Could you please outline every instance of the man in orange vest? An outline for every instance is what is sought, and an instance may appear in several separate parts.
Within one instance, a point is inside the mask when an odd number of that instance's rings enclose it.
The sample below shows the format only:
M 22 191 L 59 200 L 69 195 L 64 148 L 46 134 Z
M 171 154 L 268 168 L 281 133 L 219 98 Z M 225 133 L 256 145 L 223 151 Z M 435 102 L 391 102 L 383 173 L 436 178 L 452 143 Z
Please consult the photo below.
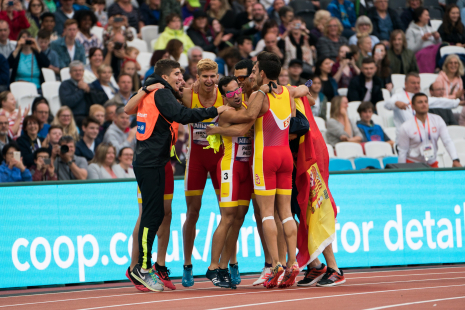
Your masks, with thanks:
M 138 238 L 139 244 L 139 262 L 131 271 L 131 275 L 136 281 L 135 285 L 142 285 L 151 291 L 163 291 L 164 286 L 151 267 L 151 256 L 153 242 L 158 229 L 164 218 L 165 165 L 169 161 L 175 135 L 172 123 L 175 122 L 183 124 L 199 122 L 205 119 L 214 118 L 229 108 L 225 106 L 197 109 L 189 109 L 181 105 L 176 99 L 180 97 L 179 88 L 182 80 L 179 62 L 167 59 L 156 62 L 154 73 L 150 78 L 150 84 L 161 83 L 164 88 L 155 85 L 145 86 L 139 90 L 137 94 L 133 96 L 125 107 L 125 113 L 130 114 L 137 114 L 137 140 L 133 163 L 136 179 L 141 192 L 142 200 L 142 213 Z

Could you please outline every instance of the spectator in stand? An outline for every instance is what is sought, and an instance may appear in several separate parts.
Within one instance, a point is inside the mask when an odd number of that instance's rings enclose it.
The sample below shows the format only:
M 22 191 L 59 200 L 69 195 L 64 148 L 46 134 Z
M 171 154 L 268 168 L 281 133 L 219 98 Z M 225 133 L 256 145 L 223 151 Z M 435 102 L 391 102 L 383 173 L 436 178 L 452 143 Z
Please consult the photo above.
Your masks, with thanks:
M 215 60 L 218 64 L 218 73 L 221 76 L 219 77 L 232 75 L 235 64 L 241 60 L 242 60 L 241 55 L 238 49 L 234 47 L 228 47 L 220 52 Z
M 92 0 L 92 5 L 93 11 L 97 18 L 97 25 L 101 27 L 106 27 L 106 26 L 108 22 L 108 16 L 106 10 L 105 12 L 106 5 L 106 1 L 104 0 Z
M 176 39 L 171 39 L 166 46 L 166 50 L 170 56 L 170 59 L 174 60 L 178 62 L 180 62 L 179 61 L 184 50 L 183 45 L 183 44 L 180 40 Z
M 14 158 L 14 152 L 20 152 L 18 147 L 15 143 L 11 143 L 5 145 L 2 150 L 2 155 L 4 159 L 3 163 L 0 166 L 0 183 L 11 182 L 25 182 L 32 181 L 32 177 L 30 171 L 26 168 L 21 159 L 19 161 Z
M 63 135 L 63 128 L 59 125 L 54 125 L 52 124 L 49 129 L 49 131 L 46 137 L 42 143 L 42 147 L 47 148 L 50 152 L 53 162 L 57 156 L 58 156 L 60 152 L 60 148 L 59 141 Z
M 285 33 L 290 27 L 289 25 L 294 18 L 294 13 L 293 9 L 289 6 L 282 6 L 279 11 L 280 23 L 279 28 L 279 32 L 281 35 Z
M 285 47 L 285 42 L 284 40 L 280 40 L 278 35 L 277 34 L 272 32 L 268 32 L 264 37 L 264 42 L 265 46 L 263 50 L 264 51 L 270 52 L 275 54 L 279 57 L 282 64 L 286 63 L 285 62 L 285 54 L 286 56 Z
M 139 33 L 144 24 L 141 18 L 140 12 L 132 6 L 131 0 L 117 0 L 108 8 L 107 12 L 108 16 L 113 16 L 118 14 L 126 16 L 128 21 L 128 25 L 136 29 L 137 33 Z
M 68 152 L 60 152 L 58 156 L 54 161 L 54 165 L 56 169 L 58 180 L 83 180 L 87 179 L 88 172 L 87 171 L 88 164 L 85 158 L 75 155 L 75 140 L 70 136 L 65 135 L 60 139 L 59 143 L 61 147 L 67 146 Z
M 60 4 L 61 2 L 61 7 L 57 9 L 55 13 L 54 12 L 55 20 L 55 27 L 54 29 L 58 35 L 59 36 L 64 36 L 65 23 L 68 19 L 72 19 L 74 15 L 75 12 L 73 8 L 74 0 L 59 0 Z
M 246 36 L 242 36 L 237 39 L 237 45 L 239 52 L 241 55 L 242 59 L 251 59 L 250 53 L 253 51 L 253 47 L 252 40 L 250 37 Z
M 418 93 L 413 96 L 411 105 L 415 112 L 415 116 L 404 122 L 399 131 L 398 136 L 398 163 L 425 163 L 434 168 L 438 168 L 437 155 L 438 146 L 437 143 L 440 137 L 453 162 L 452 167 L 462 167 L 458 158 L 454 143 L 449 135 L 447 127 L 443 119 L 437 115 L 428 113 L 429 106 L 428 101 L 428 97 L 422 93 Z
M 104 136 L 104 142 L 111 143 L 115 147 L 117 152 L 123 147 L 130 147 L 134 150 L 135 142 L 135 138 L 137 127 L 129 128 L 130 124 L 130 120 L 128 115 L 124 111 L 124 107 L 117 108 L 115 117 L 113 123 L 109 127 Z
M 389 47 L 389 43 L 390 35 L 394 30 L 401 30 L 405 31 L 406 29 L 400 19 L 400 18 L 395 10 L 388 7 L 388 0 L 374 0 L 374 7 L 368 9 L 367 13 L 367 17 L 372 21 L 373 27 L 372 35 L 376 36 L 382 43 Z
M 78 141 L 80 138 L 79 130 L 73 117 L 73 114 L 69 107 L 65 106 L 62 106 L 58 111 L 51 125 L 59 126 L 62 128 L 64 137 L 65 136 L 70 136 L 72 137 L 74 141 Z
M 103 125 L 103 131 L 102 129 L 99 131 L 103 132 L 102 141 L 104 135 L 109 127 L 113 122 L 115 120 L 116 112 L 117 108 L 122 106 L 113 101 L 109 101 L 104 104 L 105 113 L 105 117 Z
M 310 46 L 310 40 L 309 31 L 306 27 L 305 21 L 301 17 L 297 16 L 292 21 L 289 25 L 290 29 L 287 35 L 284 40 L 285 50 L 285 59 L 284 66 L 289 66 L 288 62 L 292 59 L 298 59 L 307 64 L 313 67 L 314 63 L 314 55 Z
M 465 73 L 463 64 L 458 55 L 454 54 L 451 54 L 447 56 L 436 80 L 438 82 L 444 87 L 445 97 L 451 99 L 462 98 L 464 93 L 463 88 L 463 82 L 462 77 Z
M 353 54 L 351 53 L 350 48 L 346 45 L 342 45 L 339 49 L 337 60 L 332 67 L 331 74 L 335 81 L 337 82 L 338 88 L 348 88 L 351 79 L 355 76 L 360 75 L 360 69 L 356 65 Z
M 357 111 L 361 119 L 356 123 L 361 133 L 363 138 L 362 142 L 379 141 L 386 142 L 393 146 L 394 146 L 394 143 L 384 131 L 380 125 L 374 123 L 372 119 L 374 109 L 374 105 L 370 102 L 364 101 L 358 107 Z
M 90 32 L 91 28 L 95 26 L 97 22 L 97 18 L 95 14 L 91 11 L 85 10 L 81 10 L 74 13 L 74 18 L 77 22 L 77 25 L 79 30 L 76 36 L 76 40 L 83 46 L 85 51 L 85 55 L 88 56 L 90 48 L 94 47 L 97 48 L 103 48 L 102 42 L 100 38 Z
M 51 154 L 48 148 L 41 147 L 34 152 L 33 156 L 34 164 L 30 167 L 30 171 L 32 175 L 32 181 L 57 181 L 57 176 L 55 172 L 55 168 L 51 159 Z M 49 164 L 45 163 L 46 160 L 50 160 Z
M 373 30 L 373 25 L 370 19 L 366 16 L 362 16 L 358 17 L 355 25 L 356 33 L 349 38 L 349 45 L 357 45 L 358 38 L 364 36 L 368 35 L 371 39 L 372 44 L 372 48 L 376 44 L 380 42 L 378 38 L 376 36 L 372 35 L 371 34 Z
M 184 88 L 192 88 L 193 83 L 194 85 L 195 79 L 192 75 L 185 73 L 183 76 L 183 78 L 185 82 L 185 84 Z
M 328 11 L 324 10 L 318 10 L 315 14 L 313 22 L 314 26 L 310 31 L 310 33 L 312 40 L 311 45 L 316 45 L 318 39 L 324 35 L 324 32 L 325 26 L 328 21 L 331 17 L 331 15 Z
M 55 1 L 53 0 L 44 0 L 44 4 L 45 4 L 47 10 L 52 13 L 55 13 L 57 8 L 56 5 Z
M 9 89 L 10 80 L 9 79 L 10 74 L 10 70 L 8 62 L 6 58 L 1 54 L 0 55 L 0 93 Z
M 146 2 L 142 2 L 140 5 L 139 10 L 141 20 L 144 24 L 145 26 L 150 25 L 158 25 L 159 23 L 161 11 L 160 12 L 161 4 L 161 0 L 147 0 Z
M 141 86 L 139 75 L 137 74 L 136 67 L 136 63 L 133 61 L 128 59 L 124 62 L 122 67 L 121 74 L 126 74 L 132 77 L 133 86 L 132 91 L 138 91 Z
M 44 3 L 40 0 L 31 0 L 28 6 L 26 15 L 30 25 L 31 26 L 27 29 L 33 38 L 37 37 L 38 32 L 41 27 L 40 22 L 40 18 L 41 14 L 45 11 L 45 7 Z
M 208 9 L 207 14 L 211 17 L 209 18 L 217 19 L 224 29 L 230 29 L 234 28 L 235 22 L 235 15 L 231 8 L 230 3 L 226 0 L 210 0 L 209 7 L 210 5 L 209 11 Z
M 9 123 L 8 119 L 5 115 L 1 115 L 0 113 L 0 150 L 7 144 L 14 142 L 15 141 L 8 136 L 9 132 Z M 0 164 L 3 160 L 3 157 L 4 156 L 0 157 Z
M 104 64 L 111 65 L 112 69 L 113 69 L 114 77 L 117 78 L 121 71 L 122 66 L 127 57 L 125 50 L 126 45 L 126 41 L 124 36 L 120 33 L 115 33 L 111 41 L 109 41 L 107 45 L 106 54 L 104 60 Z
M 407 44 L 408 48 L 415 53 L 428 46 L 435 44 L 440 44 L 442 41 L 440 35 L 437 31 L 434 31 L 432 27 L 428 25 L 430 20 L 429 13 L 426 8 L 421 7 L 414 10 L 414 20 L 409 26 L 406 32 L 406 36 Z
M 205 51 L 216 53 L 218 50 L 218 46 L 223 42 L 229 41 L 234 34 L 228 34 L 220 36 L 214 36 L 211 28 L 208 23 L 208 16 L 205 12 L 201 10 L 196 10 L 193 15 L 193 20 L 191 25 L 187 31 L 187 34 L 195 45 L 201 47 Z
M 98 104 L 92 104 L 94 105 L 90 106 L 89 113 L 89 117 L 97 120 L 99 124 L 99 132 L 97 138 L 98 140 L 102 141 L 104 136 L 105 130 L 103 126 L 104 126 L 105 118 L 105 109 L 102 105 Z
M 325 59 L 320 59 L 317 63 L 315 67 L 315 75 L 320 78 L 322 84 L 322 88 L 321 92 L 326 96 L 327 100 L 332 100 L 334 96 L 338 96 L 338 87 L 337 83 L 331 75 L 331 70 L 334 62 L 329 58 L 323 58 Z
M 80 124 L 83 118 L 87 116 L 89 107 L 87 105 L 87 95 L 90 91 L 90 86 L 83 80 L 84 70 L 84 66 L 82 62 L 78 61 L 74 61 L 69 64 L 71 78 L 62 82 L 59 88 L 59 97 L 61 102 L 63 106 L 68 106 L 71 110 L 77 123 Z M 65 129 L 65 135 L 67 134 Z
M 29 106 L 25 108 L 24 113 L 21 113 L 21 107 L 18 109 L 16 109 L 17 102 L 16 101 L 13 94 L 9 91 L 5 91 L 0 94 L 0 104 L 1 102 L 0 110 L 0 115 L 4 115 L 8 118 L 9 126 L 9 134 L 8 134 L 11 139 L 15 139 L 21 135 L 21 132 L 23 119 L 22 115 L 28 115 L 29 110 Z
M 385 45 L 381 43 L 377 43 L 373 48 L 372 54 L 375 61 L 377 70 L 376 69 L 376 74 L 383 82 L 383 88 L 385 88 L 391 92 L 393 87 L 391 76 L 391 71 L 389 57 L 388 57 Z
M 417 61 L 415 55 L 412 51 L 407 48 L 407 41 L 404 32 L 401 30 L 394 30 L 391 34 L 390 44 L 391 48 L 390 47 L 387 53 L 389 60 L 392 74 L 407 74 L 411 72 L 419 72 Z
M 135 178 L 135 175 L 132 166 L 134 151 L 129 147 L 125 147 L 121 148 L 118 154 L 118 159 L 119 163 L 113 166 L 113 171 L 114 171 L 118 178 Z
M 151 75 L 154 73 L 154 67 L 156 63 L 158 60 L 163 59 L 169 59 L 170 55 L 169 54 L 166 50 L 157 50 L 153 52 L 150 62 L 150 67 L 145 74 L 144 79 L 145 80 Z M 190 50 L 196 48 L 195 46 L 188 51 L 188 56 Z
M 118 178 L 113 169 L 116 165 L 116 150 L 114 146 L 110 143 L 102 143 L 96 148 L 95 156 L 88 167 L 88 175 L 87 179 L 107 179 Z
M 10 40 L 17 40 L 19 34 L 21 30 L 24 30 L 30 27 L 30 25 L 25 12 L 22 5 L 21 1 L 17 0 L 12 1 L 10 0 L 2 0 L 2 4 L 0 14 L 0 20 L 3 20 L 7 22 L 10 30 L 9 37 Z
M 56 40 L 60 37 L 61 37 L 61 33 L 59 36 L 58 34 L 54 29 L 56 24 L 55 21 L 55 17 L 54 13 L 46 12 L 41 15 L 40 20 L 41 18 L 41 30 L 44 30 L 50 33 L 50 41 L 52 42 Z
M 407 9 L 406 7 L 400 16 L 401 20 L 405 29 L 407 29 L 414 18 L 414 10 L 422 6 L 423 6 L 423 0 L 407 0 Z
M 50 114 L 50 109 L 48 101 L 43 97 L 37 97 L 33 100 L 32 105 L 32 109 L 31 107 L 32 115 L 37 119 L 39 127 L 38 136 L 41 138 L 45 138 L 47 135 L 49 131 L 50 125 L 49 126 L 48 121 Z
M 105 103 L 106 105 L 109 101 L 118 105 L 126 105 L 130 98 L 132 94 L 133 85 L 131 76 L 127 74 L 121 74 L 118 78 L 118 85 L 119 89 L 117 93 L 109 100 Z
M 430 108 L 428 113 L 432 113 L 441 116 L 445 122 L 447 126 L 452 125 L 458 125 L 458 123 L 456 119 L 452 110 L 453 109 L 434 108 Z M 438 81 L 437 81 L 433 83 L 432 83 L 429 88 L 431 98 L 432 97 L 442 98 L 445 97 L 445 89 L 442 83 Z M 462 101 L 458 104 L 463 105 L 465 101 Z
M 289 84 L 292 86 L 297 86 L 305 84 L 306 80 L 305 79 L 301 77 L 301 75 L 303 71 L 303 64 L 301 60 L 297 59 L 292 59 L 289 63 L 288 69 L 289 79 Z
M 60 69 L 70 66 L 71 61 L 79 61 L 85 64 L 86 60 L 86 56 L 84 47 L 76 40 L 76 36 L 78 31 L 77 24 L 76 20 L 70 19 L 65 21 L 64 26 L 63 37 L 54 41 L 50 44 L 50 48 L 55 51 L 58 55 L 60 60 Z
M 50 42 L 50 33 L 42 29 L 38 32 L 37 38 L 37 42 L 40 49 L 50 62 L 49 69 L 53 70 L 56 75 L 59 75 L 60 71 L 60 67 L 59 69 L 60 64 L 58 54 L 53 50 L 49 48 Z
M 112 69 L 109 65 L 102 64 L 97 71 L 98 75 L 98 79 L 88 85 L 96 91 L 98 100 L 92 100 L 96 103 L 103 105 L 106 101 L 110 100 L 114 97 L 118 90 L 115 86 L 112 85 L 111 80 L 113 74 Z
M 382 92 L 383 82 L 376 74 L 376 63 L 372 57 L 368 57 L 363 60 L 362 63 L 361 73 L 350 81 L 347 98 L 349 102 L 356 101 L 367 101 L 371 102 L 374 106 L 380 101 L 384 100 Z
M 362 143 L 362 136 L 357 126 L 354 122 L 349 119 L 347 111 L 348 105 L 348 101 L 346 97 L 342 96 L 335 96 L 331 101 L 330 115 L 330 119 L 326 121 L 327 132 L 326 133 L 327 143 L 334 147 L 337 143 L 342 142 L 351 142 Z
M 90 84 L 96 80 L 97 80 L 98 73 L 97 72 L 98 68 L 103 64 L 103 53 L 102 49 L 98 48 L 92 48 L 90 49 L 89 50 L 89 62 L 85 67 L 83 79 L 85 80 L 83 81 Z
M 185 73 L 189 74 L 195 77 L 196 79 L 197 71 L 197 65 L 199 61 L 203 58 L 203 51 L 201 47 L 196 46 L 188 50 L 188 66 L 186 69 Z
M 361 36 L 358 40 L 357 45 L 359 49 L 358 57 L 356 63 L 357 67 L 361 68 L 362 63 L 363 59 L 367 58 L 372 56 L 372 48 L 371 39 L 369 36 L 365 35 Z
M 11 75 L 11 82 L 24 81 L 34 83 L 39 90 L 44 82 L 44 78 L 41 69 L 50 67 L 50 63 L 46 55 L 40 51 L 39 47 L 35 39 L 31 37 L 27 30 L 22 30 L 19 35 L 17 45 L 15 51 L 12 52 L 8 58 L 9 66 L 12 70 Z
M 11 42 L 9 38 L 10 32 L 9 24 L 4 20 L 0 20 L 0 54 L 1 54 L 7 59 L 11 53 L 15 50 L 16 46 L 16 42 Z
M 100 124 L 99 120 L 98 120 L 93 117 L 89 116 L 83 120 L 82 128 L 83 134 L 82 139 L 76 143 L 76 149 L 75 154 L 82 157 L 86 158 L 87 161 L 91 161 L 94 157 L 96 150 L 97 146 L 103 141 L 98 138 L 99 134 Z
M 325 95 L 321 92 L 322 88 L 322 82 L 320 78 L 321 77 L 315 76 L 312 79 L 313 83 L 309 90 L 311 97 L 315 101 L 315 105 L 311 106 L 313 116 L 318 117 L 320 117 L 326 120 L 327 108 L 327 99 Z
M 253 16 L 252 12 L 252 8 L 254 4 L 258 2 L 257 0 L 245 0 L 244 3 L 244 10 L 236 15 L 235 18 L 234 27 L 239 30 L 243 27 L 242 26 L 252 21 Z
M 103 45 L 109 48 L 108 43 L 112 41 L 115 42 L 117 41 L 123 43 L 127 41 L 131 41 L 134 39 L 134 35 L 128 25 L 128 21 L 127 17 L 121 14 L 116 14 L 109 17 L 107 29 L 103 33 L 102 38 L 103 36 Z M 118 36 L 119 40 L 115 40 L 115 35 L 120 35 L 123 39 L 121 40 Z
M 280 74 L 278 78 L 278 81 L 279 85 L 288 85 L 289 83 L 289 76 L 288 69 L 283 67 L 282 66 Z
M 226 30 L 225 29 L 220 23 L 217 19 L 214 19 L 209 22 L 213 35 L 214 38 L 218 37 L 222 37 L 222 39 L 225 35 Z M 226 41 L 221 42 L 219 46 L 218 45 L 218 50 L 219 52 L 228 47 L 233 46 L 233 37 L 236 30 L 230 29 L 229 29 L 227 34 L 230 36 L 226 37 L 226 38 L 230 37 L 230 39 Z
M 447 6 L 446 11 L 443 18 L 443 21 L 438 30 L 438 34 L 439 33 L 443 42 L 458 46 L 463 47 L 465 46 L 465 35 L 464 26 L 461 21 L 460 11 L 456 4 L 451 4 Z
M 335 62 L 339 49 L 341 45 L 347 45 L 348 41 L 345 37 L 341 36 L 343 29 L 342 25 L 337 18 L 330 18 L 325 27 L 324 36 L 319 38 L 316 47 L 317 51 L 318 59 L 329 58 Z
M 262 30 L 265 22 L 267 21 L 268 17 L 266 10 L 263 4 L 261 3 L 255 3 L 252 7 L 252 21 L 242 26 L 241 33 L 241 35 L 246 36 L 251 36 L 252 40 L 254 35 L 260 35 L 260 31 Z
M 272 20 L 276 21 L 279 26 L 281 23 L 281 21 L 279 15 L 279 10 L 286 5 L 284 0 L 274 0 L 273 5 L 272 7 L 271 7 L 267 10 L 269 19 Z
M 253 45 L 255 46 L 255 50 L 251 53 L 251 56 L 255 56 L 262 51 L 265 47 L 264 37 L 269 33 L 273 33 L 277 38 L 277 40 L 280 40 L 279 27 L 275 20 L 266 20 L 260 32 L 256 33 L 254 36 Z
M 342 24 L 344 28 L 342 35 L 347 38 L 349 38 L 354 35 L 356 20 L 357 18 L 354 5 L 353 3 L 347 0 L 334 0 L 328 5 L 327 9 L 331 14 L 331 16 L 338 18 Z
M 172 14 L 167 17 L 167 25 L 164 31 L 160 35 L 156 41 L 154 45 L 154 50 L 158 50 L 165 49 L 169 41 L 173 39 L 179 39 L 183 44 L 184 48 L 184 52 L 187 52 L 190 48 L 194 46 L 194 44 L 188 35 L 184 31 L 182 27 L 181 17 L 176 14 Z

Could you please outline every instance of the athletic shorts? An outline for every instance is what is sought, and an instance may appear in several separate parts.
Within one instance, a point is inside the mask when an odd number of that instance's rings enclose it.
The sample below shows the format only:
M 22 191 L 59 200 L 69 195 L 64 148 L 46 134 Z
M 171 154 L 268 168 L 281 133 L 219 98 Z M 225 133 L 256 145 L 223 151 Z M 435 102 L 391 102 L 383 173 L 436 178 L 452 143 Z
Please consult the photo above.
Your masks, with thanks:
M 249 206 L 250 201 L 253 190 L 253 184 L 249 162 L 243 162 L 223 158 L 218 163 L 217 173 L 218 181 L 221 185 L 220 194 L 220 201 L 219 203 L 220 207 L 236 207 L 240 205 Z
M 203 149 L 204 146 L 192 143 L 188 150 L 187 157 L 184 183 L 185 191 L 185 196 L 193 196 L 202 195 L 204 190 L 207 178 L 209 172 L 212 183 L 216 193 L 219 194 L 219 185 L 217 175 L 217 170 L 218 164 L 224 153 L 223 147 L 215 154 L 213 149 Z
M 165 183 L 164 196 L 164 200 L 173 200 L 174 184 L 173 170 L 170 162 L 168 162 L 165 166 Z M 142 203 L 142 198 L 141 193 L 139 187 L 137 188 L 138 198 L 138 203 Z
M 268 147 L 264 147 L 262 154 L 258 154 L 256 149 L 254 156 L 253 174 L 254 182 L 254 191 L 256 195 L 268 196 L 277 194 L 286 195 L 291 195 L 292 189 L 292 182 L 293 160 L 289 146 L 272 146 Z

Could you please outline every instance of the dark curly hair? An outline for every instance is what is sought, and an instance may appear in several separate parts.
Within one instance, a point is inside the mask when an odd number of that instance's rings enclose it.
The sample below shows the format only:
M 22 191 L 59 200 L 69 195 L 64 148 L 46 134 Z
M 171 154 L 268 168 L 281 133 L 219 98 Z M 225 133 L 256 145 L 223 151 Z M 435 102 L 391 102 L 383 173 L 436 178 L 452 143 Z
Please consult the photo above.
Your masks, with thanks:
M 76 20 L 78 24 L 78 28 L 80 29 L 80 25 L 81 23 L 84 19 L 85 18 L 89 16 L 92 24 L 91 27 L 95 26 L 97 22 L 97 18 L 95 14 L 92 11 L 88 10 L 78 10 L 80 11 L 76 11 L 73 18 L 74 19 Z

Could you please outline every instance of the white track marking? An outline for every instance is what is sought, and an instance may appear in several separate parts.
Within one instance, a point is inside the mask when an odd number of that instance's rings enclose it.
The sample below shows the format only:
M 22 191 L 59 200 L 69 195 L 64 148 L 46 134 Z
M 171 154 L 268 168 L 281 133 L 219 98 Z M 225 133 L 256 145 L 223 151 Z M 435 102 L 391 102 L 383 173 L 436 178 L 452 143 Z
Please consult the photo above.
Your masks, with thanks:
M 257 306 L 287 302 L 291 302 L 309 300 L 328 298 L 341 297 L 370 294 L 385 293 L 403 291 L 417 290 L 432 289 L 443 288 L 454 287 L 465 286 L 465 284 L 460 285 L 442 286 L 431 287 L 402 289 L 392 290 L 377 291 L 369 292 L 354 293 L 334 295 L 321 296 L 304 298 L 297 299 L 281 300 L 251 304 L 233 306 L 217 308 L 209 309 L 212 310 L 219 310 L 239 308 Z M 81 310 L 102 309 L 100 308 L 79 309 Z
M 398 277 L 415 276 L 432 275 L 436 275 L 455 274 L 459 273 L 461 274 L 465 272 L 461 271 L 459 272 L 451 272 L 433 273 L 414 274 L 390 275 L 379 276 L 361 277 L 354 277 L 346 278 L 346 280 L 369 279 L 372 278 L 377 278 L 394 277 Z
M 461 299 L 465 298 L 465 296 L 461 296 L 457 297 L 445 298 L 430 300 L 426 300 L 422 301 L 414 302 L 399 304 L 390 305 L 372 308 L 366 309 L 364 310 L 375 310 L 391 308 L 410 305 L 426 303 L 433 302 L 450 300 Z

